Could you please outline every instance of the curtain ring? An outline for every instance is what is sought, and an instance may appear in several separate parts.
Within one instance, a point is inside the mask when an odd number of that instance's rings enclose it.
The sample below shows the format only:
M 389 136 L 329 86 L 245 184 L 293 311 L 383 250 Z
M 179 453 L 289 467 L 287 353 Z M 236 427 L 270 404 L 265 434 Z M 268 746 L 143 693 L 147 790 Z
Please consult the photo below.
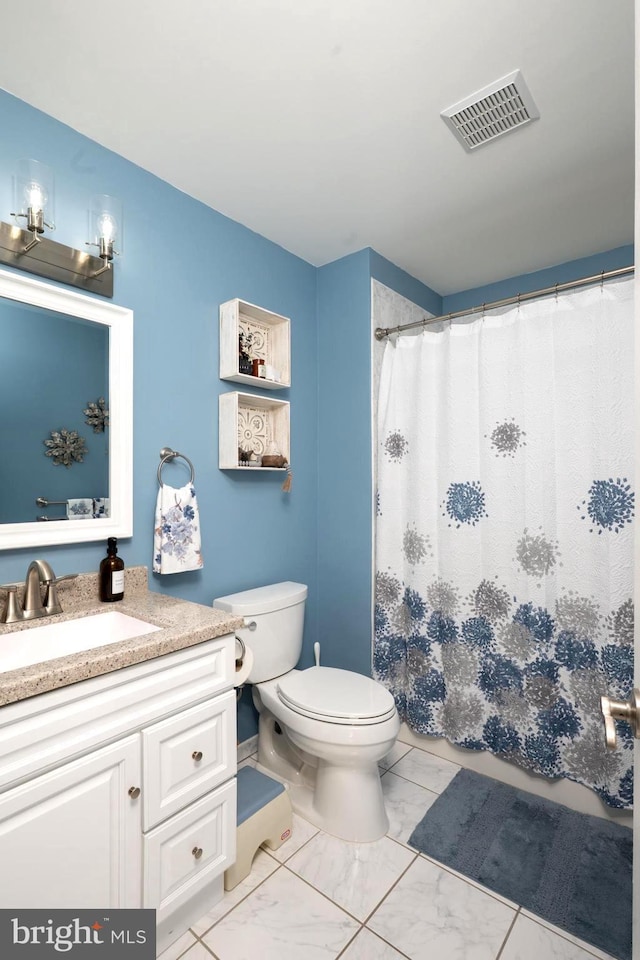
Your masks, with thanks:
M 604 269 L 601 273 L 601 292 L 603 292 L 604 286 L 604 278 L 605 272 Z
M 556 281 L 555 286 L 555 297 L 556 303 L 558 300 L 558 284 Z
M 521 295 L 519 292 L 517 295 L 517 306 L 518 310 L 520 310 L 521 302 Z
M 482 320 L 486 319 L 485 318 L 485 309 L 486 305 L 484 301 L 482 304 Z

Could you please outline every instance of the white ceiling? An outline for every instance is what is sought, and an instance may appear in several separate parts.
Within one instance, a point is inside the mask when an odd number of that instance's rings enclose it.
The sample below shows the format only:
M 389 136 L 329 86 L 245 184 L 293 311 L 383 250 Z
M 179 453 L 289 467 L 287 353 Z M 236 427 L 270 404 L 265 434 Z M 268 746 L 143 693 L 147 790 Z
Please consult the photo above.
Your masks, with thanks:
M 443 295 L 612 248 L 633 241 L 634 57 L 633 0 L 305 0 L 111 0 L 106 4 L 43 0 L 32 3 L 0 0 L 0 86 L 317 266 L 369 245 Z M 439 115 L 442 110 L 517 68 L 521 70 L 542 118 L 469 154 L 460 146 Z

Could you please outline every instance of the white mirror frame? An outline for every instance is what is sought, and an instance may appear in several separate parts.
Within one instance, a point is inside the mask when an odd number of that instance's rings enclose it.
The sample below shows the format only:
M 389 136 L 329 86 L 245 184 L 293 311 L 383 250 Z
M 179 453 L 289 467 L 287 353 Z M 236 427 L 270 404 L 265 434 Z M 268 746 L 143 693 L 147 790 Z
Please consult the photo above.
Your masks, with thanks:
M 109 330 L 109 477 L 110 518 L 92 520 L 38 521 L 0 525 L 0 550 L 78 543 L 102 540 L 108 537 L 131 537 L 133 525 L 132 485 L 133 429 L 133 311 L 123 307 L 19 274 L 0 269 L 0 297 L 105 325 Z

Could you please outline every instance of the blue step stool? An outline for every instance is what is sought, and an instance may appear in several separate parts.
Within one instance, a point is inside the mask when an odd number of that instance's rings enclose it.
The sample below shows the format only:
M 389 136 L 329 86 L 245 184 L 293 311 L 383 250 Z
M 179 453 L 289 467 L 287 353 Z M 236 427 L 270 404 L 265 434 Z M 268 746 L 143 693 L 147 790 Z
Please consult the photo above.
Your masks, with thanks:
M 291 802 L 287 791 L 282 784 L 251 766 L 244 766 L 237 771 L 237 813 L 236 858 L 234 865 L 226 870 L 224 876 L 224 887 L 228 892 L 249 875 L 253 859 L 260 846 L 264 843 L 271 849 L 277 849 L 291 835 L 292 819 Z

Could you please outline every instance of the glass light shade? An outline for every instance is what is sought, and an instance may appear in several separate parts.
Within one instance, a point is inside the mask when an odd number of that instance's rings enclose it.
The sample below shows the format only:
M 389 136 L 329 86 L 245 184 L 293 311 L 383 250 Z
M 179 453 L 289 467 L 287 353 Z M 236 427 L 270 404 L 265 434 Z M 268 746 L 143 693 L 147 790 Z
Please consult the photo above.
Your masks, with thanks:
M 106 195 L 97 195 L 92 198 L 89 215 L 90 219 L 90 242 L 100 247 L 101 243 L 113 245 L 113 251 L 122 254 L 123 250 L 123 223 L 122 202 L 117 198 Z
M 24 227 L 24 219 L 28 216 L 29 208 L 36 217 L 39 213 L 52 230 L 55 224 L 55 204 L 54 175 L 52 169 L 40 161 L 30 159 L 18 161 L 14 179 L 14 201 L 13 214 L 18 224 Z

